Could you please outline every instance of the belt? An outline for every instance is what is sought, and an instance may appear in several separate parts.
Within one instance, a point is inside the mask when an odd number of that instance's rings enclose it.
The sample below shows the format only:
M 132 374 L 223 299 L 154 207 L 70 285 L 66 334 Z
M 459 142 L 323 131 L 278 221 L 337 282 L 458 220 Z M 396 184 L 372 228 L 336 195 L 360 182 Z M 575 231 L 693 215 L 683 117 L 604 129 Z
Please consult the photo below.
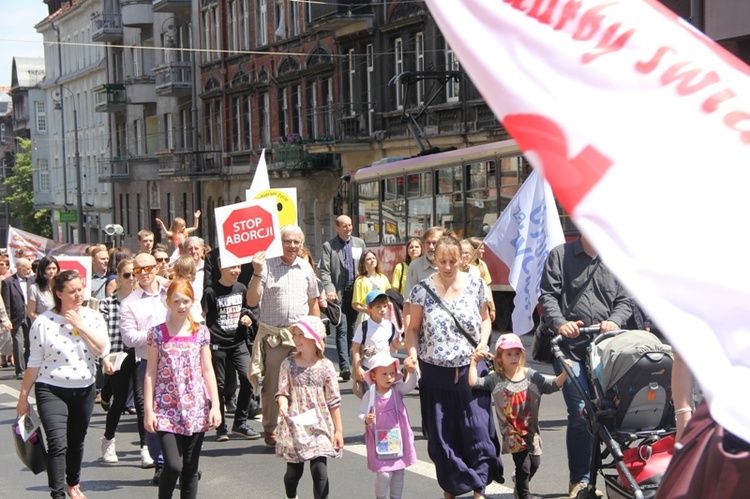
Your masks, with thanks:
M 344 286 L 344 291 L 351 291 L 353 290 L 353 286 L 351 285 L 347 285 L 349 286 Z

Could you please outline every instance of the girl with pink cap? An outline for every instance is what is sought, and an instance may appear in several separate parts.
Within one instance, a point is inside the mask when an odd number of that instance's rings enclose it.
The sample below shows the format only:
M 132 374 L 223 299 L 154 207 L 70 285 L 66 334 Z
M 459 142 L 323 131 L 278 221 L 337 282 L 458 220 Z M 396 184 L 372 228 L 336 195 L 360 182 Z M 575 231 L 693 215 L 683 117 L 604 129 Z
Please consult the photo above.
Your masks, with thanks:
M 325 327 L 320 319 L 314 316 L 303 316 L 290 328 L 297 353 L 285 359 L 280 367 L 279 384 L 276 400 L 279 406 L 279 419 L 277 431 L 276 455 L 287 460 L 287 469 L 284 479 L 286 498 L 297 498 L 297 487 L 304 471 L 304 463 L 309 460 L 313 481 L 313 494 L 316 499 L 329 497 L 329 486 L 327 472 L 327 457 L 341 458 L 344 443 L 340 409 L 341 398 L 335 370 L 331 361 L 325 358 Z
M 414 446 L 414 438 L 406 408 L 403 402 L 403 396 L 415 388 L 418 378 L 415 365 L 407 369 L 409 373 L 406 381 L 402 381 L 403 376 L 399 370 L 399 361 L 384 350 L 370 358 L 370 368 L 365 374 L 365 380 L 372 386 L 364 396 L 360 406 L 358 419 L 366 425 L 365 434 L 369 469 L 377 474 L 375 485 L 376 499 L 401 499 L 404 485 L 404 469 L 416 463 L 416 452 Z
M 477 363 L 486 356 L 493 357 L 485 352 L 474 353 L 469 369 L 468 382 L 472 388 L 491 392 L 502 438 L 502 454 L 511 454 L 516 467 L 514 475 L 515 484 L 514 497 L 524 499 L 530 497 L 529 482 L 539 467 L 542 453 L 539 423 L 539 411 L 541 395 L 559 391 L 567 376 L 565 370 L 558 377 L 546 376 L 525 366 L 525 348 L 517 334 L 505 334 L 500 336 L 495 345 L 494 366 L 495 372 L 483 377 L 477 377 Z

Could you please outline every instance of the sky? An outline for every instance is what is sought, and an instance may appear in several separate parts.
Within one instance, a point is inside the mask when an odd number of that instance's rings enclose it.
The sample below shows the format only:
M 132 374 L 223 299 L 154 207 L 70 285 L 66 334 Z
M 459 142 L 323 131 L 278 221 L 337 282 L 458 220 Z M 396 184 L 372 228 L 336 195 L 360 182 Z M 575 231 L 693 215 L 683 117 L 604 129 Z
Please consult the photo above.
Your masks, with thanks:
M 34 26 L 48 15 L 47 5 L 41 0 L 0 0 L 0 86 L 9 86 L 11 82 L 12 61 L 13 57 L 44 57 L 43 37 L 35 31 Z

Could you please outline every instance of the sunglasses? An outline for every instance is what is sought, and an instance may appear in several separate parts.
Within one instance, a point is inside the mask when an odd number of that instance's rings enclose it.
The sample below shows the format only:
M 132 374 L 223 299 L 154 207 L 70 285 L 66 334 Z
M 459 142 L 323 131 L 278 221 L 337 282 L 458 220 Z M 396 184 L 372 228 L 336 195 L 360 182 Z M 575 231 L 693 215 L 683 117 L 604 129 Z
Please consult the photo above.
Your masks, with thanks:
M 142 267 L 134 267 L 132 272 L 136 275 L 140 275 L 142 273 L 149 273 L 156 267 L 154 266 L 146 266 Z
M 125 279 L 130 279 L 133 275 L 133 273 L 122 273 L 122 277 Z
M 157 263 L 164 263 L 169 261 L 169 258 L 167 257 L 163 257 L 165 258 L 156 258 Z

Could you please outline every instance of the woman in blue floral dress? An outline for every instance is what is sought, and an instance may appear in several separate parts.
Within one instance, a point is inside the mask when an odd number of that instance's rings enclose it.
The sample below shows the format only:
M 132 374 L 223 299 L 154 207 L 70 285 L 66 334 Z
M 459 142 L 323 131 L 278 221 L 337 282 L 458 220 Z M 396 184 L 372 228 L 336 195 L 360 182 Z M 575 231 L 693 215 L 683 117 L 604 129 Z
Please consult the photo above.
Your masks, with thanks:
M 144 386 L 144 425 L 147 431 L 158 434 L 164 458 L 164 467 L 159 484 L 159 499 L 171 498 L 179 475 L 181 479 L 181 499 L 197 498 L 200 450 L 205 432 L 221 423 L 221 417 L 217 386 L 211 361 L 210 334 L 206 326 L 195 323 L 190 312 L 195 300 L 191 284 L 187 281 L 178 279 L 172 282 L 167 292 L 167 304 L 169 311 L 166 322 L 151 329 L 148 334 L 148 364 Z

